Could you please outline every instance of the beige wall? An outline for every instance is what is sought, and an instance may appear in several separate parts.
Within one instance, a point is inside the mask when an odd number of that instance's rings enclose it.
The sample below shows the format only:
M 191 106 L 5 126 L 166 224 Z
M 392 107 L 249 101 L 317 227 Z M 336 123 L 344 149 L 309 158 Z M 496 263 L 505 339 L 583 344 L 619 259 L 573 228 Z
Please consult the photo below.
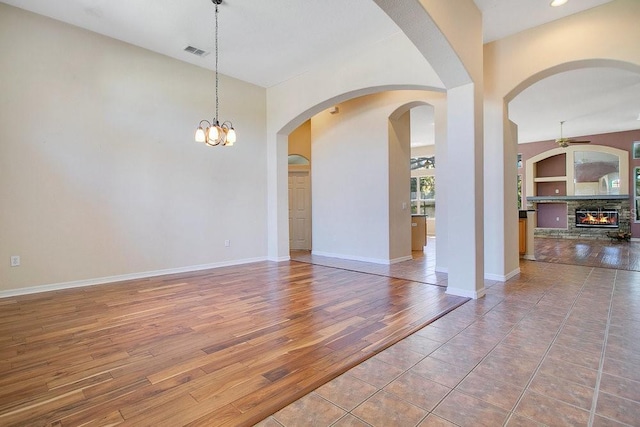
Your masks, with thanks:
M 294 154 L 301 155 L 311 161 L 311 120 L 307 120 L 301 125 L 289 134 L 288 141 L 288 151 L 289 155 Z
M 38 286 L 99 279 L 238 262 L 266 257 L 266 160 L 266 90 L 222 75 L 220 83 L 221 117 L 233 121 L 239 135 L 235 147 L 210 148 L 194 142 L 193 134 L 199 120 L 214 116 L 213 72 L 0 3 L 0 201 L 0 292 Z M 21 255 L 22 266 L 9 268 L 9 256 Z M 232 246 L 223 246 L 227 238 Z
M 405 256 L 410 256 L 409 131 L 408 117 L 403 120 L 401 110 L 407 111 L 409 106 L 427 103 L 435 106 L 438 113 L 444 97 L 442 93 L 426 91 L 392 91 L 358 98 L 339 104 L 340 113 L 333 115 L 326 111 L 314 116 L 311 121 L 312 136 L 313 228 L 313 253 L 380 263 L 389 263 Z M 389 118 L 396 115 L 393 126 L 389 127 Z M 406 209 L 401 208 L 405 202 Z
M 446 37 L 454 52 L 458 56 L 470 78 L 466 83 L 471 81 L 481 84 L 483 75 L 482 58 L 483 53 L 482 46 L 482 14 L 475 4 L 473 0 L 456 0 L 455 2 L 438 0 L 420 0 L 421 3 Z
M 442 83 L 429 64 L 420 52 L 401 31 L 370 46 L 365 46 L 354 56 L 324 63 L 303 74 L 267 89 L 267 133 L 268 239 L 268 249 L 269 259 L 279 261 L 289 259 L 287 165 L 288 135 L 303 122 L 333 106 L 350 99 L 368 94 L 397 89 L 416 89 L 443 88 Z M 393 62 L 404 66 L 389 66 L 389 56 L 379 52 L 393 52 Z
M 621 61 L 631 64 L 640 65 L 640 50 L 637 42 L 640 38 L 640 26 L 637 21 L 640 14 L 640 2 L 636 0 L 615 0 L 606 4 L 517 34 L 485 45 L 484 54 L 486 95 L 491 99 L 502 99 L 527 79 L 539 73 L 557 66 L 577 61 L 596 59 Z
M 396 261 L 411 259 L 411 236 L 410 201 L 407 201 L 409 190 L 410 174 L 409 163 L 411 155 L 410 141 L 411 137 L 411 117 L 409 109 L 397 118 L 392 117 L 389 121 L 388 153 L 389 159 L 389 222 L 388 226 L 389 232 L 389 260 Z

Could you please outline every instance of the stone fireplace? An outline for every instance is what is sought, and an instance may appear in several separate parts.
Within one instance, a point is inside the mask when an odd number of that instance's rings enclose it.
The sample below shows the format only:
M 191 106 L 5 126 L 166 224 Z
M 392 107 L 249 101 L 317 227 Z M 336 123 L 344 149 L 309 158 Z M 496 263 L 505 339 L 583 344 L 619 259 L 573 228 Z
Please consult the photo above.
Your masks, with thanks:
M 527 198 L 528 202 L 532 204 L 532 208 L 540 214 L 550 209 L 544 209 L 553 206 L 553 217 L 551 223 L 543 221 L 539 217 L 535 232 L 535 237 L 550 237 L 574 239 L 578 238 L 587 239 L 609 239 L 607 232 L 614 231 L 629 231 L 631 224 L 631 207 L 628 196 L 544 196 Z M 586 224 L 594 221 L 599 224 Z

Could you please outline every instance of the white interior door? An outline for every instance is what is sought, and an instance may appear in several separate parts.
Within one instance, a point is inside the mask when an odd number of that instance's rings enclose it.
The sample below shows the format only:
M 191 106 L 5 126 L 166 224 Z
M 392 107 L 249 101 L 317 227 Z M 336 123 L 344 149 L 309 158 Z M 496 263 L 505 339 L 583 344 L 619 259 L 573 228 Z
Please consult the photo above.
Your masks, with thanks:
M 289 224 L 290 250 L 311 250 L 311 191 L 309 171 L 290 171 L 288 176 L 289 188 Z

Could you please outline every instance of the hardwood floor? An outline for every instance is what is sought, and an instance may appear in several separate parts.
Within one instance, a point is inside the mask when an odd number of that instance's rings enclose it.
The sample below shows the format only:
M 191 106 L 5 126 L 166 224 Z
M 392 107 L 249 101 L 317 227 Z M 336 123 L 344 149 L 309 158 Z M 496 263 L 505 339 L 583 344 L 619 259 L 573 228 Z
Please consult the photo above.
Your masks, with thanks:
M 435 271 L 436 259 L 436 239 L 432 237 L 428 237 L 428 242 L 424 251 L 412 251 L 412 258 L 414 259 L 389 265 L 335 258 L 317 255 L 313 254 L 309 251 L 291 251 L 291 257 L 293 260 L 312 264 L 328 266 L 348 270 L 397 278 L 446 287 L 448 274 Z
M 535 254 L 536 260 L 545 262 L 595 267 L 610 268 L 635 271 L 640 271 L 640 243 L 636 241 L 628 242 L 612 241 L 608 239 L 597 240 L 589 239 L 567 239 L 545 238 L 535 237 Z
M 98 286 L 0 299 L 0 425 L 73 425 L 251 425 L 464 303 L 466 299 L 445 294 L 441 287 L 399 279 L 291 261 L 284 263 L 261 263 Z

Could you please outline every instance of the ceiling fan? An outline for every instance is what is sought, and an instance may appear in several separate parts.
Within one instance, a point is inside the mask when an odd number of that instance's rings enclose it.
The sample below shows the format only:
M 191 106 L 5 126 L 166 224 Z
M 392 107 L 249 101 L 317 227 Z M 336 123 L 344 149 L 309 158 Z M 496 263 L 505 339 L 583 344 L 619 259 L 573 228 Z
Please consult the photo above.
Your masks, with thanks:
M 559 145 L 560 146 L 564 148 L 568 147 L 569 144 L 579 144 L 590 143 L 590 141 L 584 140 L 575 140 L 568 138 L 564 138 L 563 135 L 563 127 L 564 121 L 560 121 L 560 138 L 556 139 L 556 141 Z

